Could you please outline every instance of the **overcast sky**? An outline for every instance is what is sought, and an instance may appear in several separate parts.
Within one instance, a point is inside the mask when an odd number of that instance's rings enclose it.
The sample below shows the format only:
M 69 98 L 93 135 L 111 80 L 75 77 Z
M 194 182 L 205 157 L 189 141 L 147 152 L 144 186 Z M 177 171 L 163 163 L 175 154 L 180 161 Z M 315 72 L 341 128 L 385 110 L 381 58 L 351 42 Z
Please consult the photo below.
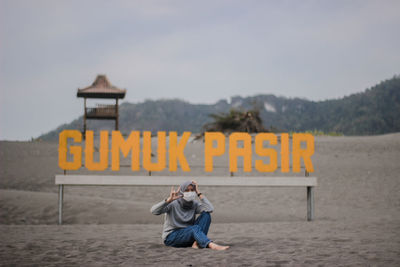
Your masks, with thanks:
M 83 100 L 76 98 L 76 90 L 92 83 L 97 74 L 106 74 L 113 85 L 127 89 L 127 95 L 124 101 L 140 102 L 146 99 L 179 98 L 195 103 L 213 103 L 220 99 L 227 99 L 234 95 L 249 96 L 257 94 L 272 94 L 289 97 L 299 97 L 315 100 L 336 98 L 362 91 L 400 72 L 400 1 L 320 1 L 183 1 L 76 1 L 0 0 L 0 140 L 25 140 L 38 136 L 74 119 L 83 114 Z

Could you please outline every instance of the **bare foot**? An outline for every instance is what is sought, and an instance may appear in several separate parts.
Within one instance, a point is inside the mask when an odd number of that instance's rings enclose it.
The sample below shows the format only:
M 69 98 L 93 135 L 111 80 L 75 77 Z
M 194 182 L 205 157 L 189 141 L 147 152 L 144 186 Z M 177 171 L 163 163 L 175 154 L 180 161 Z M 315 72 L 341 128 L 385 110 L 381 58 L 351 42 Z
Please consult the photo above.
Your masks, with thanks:
M 197 241 L 195 241 L 192 246 L 192 248 L 199 249 L 199 247 Z
M 212 242 L 211 241 L 208 245 L 208 247 L 214 250 L 225 250 L 229 249 L 229 246 L 222 246 Z

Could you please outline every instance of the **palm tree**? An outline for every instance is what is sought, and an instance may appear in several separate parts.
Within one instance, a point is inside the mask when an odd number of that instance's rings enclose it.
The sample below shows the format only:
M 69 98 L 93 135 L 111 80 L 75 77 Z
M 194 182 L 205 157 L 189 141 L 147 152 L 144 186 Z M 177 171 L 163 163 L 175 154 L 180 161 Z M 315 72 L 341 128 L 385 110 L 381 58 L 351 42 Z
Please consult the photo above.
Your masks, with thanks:
M 251 133 L 266 132 L 270 132 L 264 128 L 258 109 L 254 109 L 246 111 L 243 111 L 235 109 L 231 109 L 228 113 L 212 114 L 208 115 L 213 118 L 215 122 L 208 123 L 203 126 L 203 130 L 204 130 L 202 135 L 206 132 L 212 132 L 214 131 L 227 133 L 236 132 L 244 132 Z

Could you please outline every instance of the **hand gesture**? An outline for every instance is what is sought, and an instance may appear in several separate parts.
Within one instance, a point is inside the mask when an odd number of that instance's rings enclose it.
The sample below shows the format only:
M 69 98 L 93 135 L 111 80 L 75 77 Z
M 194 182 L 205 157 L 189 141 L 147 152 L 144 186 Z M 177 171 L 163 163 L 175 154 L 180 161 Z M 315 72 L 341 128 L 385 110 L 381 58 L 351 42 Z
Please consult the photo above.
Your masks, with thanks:
M 195 180 L 192 180 L 192 183 L 195 187 L 196 194 L 199 194 L 200 192 L 198 184 Z
M 173 201 L 182 197 L 183 196 L 179 194 L 180 188 L 179 186 L 178 188 L 175 192 L 174 187 L 171 187 L 171 189 L 169 197 L 167 198 L 167 202 L 169 202 L 169 203 Z

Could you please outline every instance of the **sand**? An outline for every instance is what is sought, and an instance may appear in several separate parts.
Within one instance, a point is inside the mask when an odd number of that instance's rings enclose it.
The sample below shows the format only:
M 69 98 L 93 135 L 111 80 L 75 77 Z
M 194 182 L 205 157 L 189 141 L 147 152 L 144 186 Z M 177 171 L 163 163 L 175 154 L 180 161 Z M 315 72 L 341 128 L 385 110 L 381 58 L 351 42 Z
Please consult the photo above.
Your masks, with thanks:
M 57 226 L 57 188 L 54 184 L 54 175 L 63 173 L 58 167 L 58 144 L 51 142 L 0 142 L 0 264 L 4 266 L 58 266 L 62 265 L 73 266 L 147 265 L 162 266 L 381 266 L 400 266 L 400 134 L 367 137 L 316 137 L 316 150 L 313 160 L 315 171 L 313 175 L 319 177 L 319 184 L 315 192 L 315 222 L 306 222 L 306 190 L 302 188 L 224 188 L 202 187 L 202 191 L 215 206 L 209 236 L 217 242 L 231 246 L 230 251 L 216 252 L 208 249 L 196 250 L 189 248 L 177 249 L 164 246 L 161 242 L 162 216 L 153 216 L 149 211 L 151 206 L 165 197 L 168 192 L 168 187 L 67 187 L 65 194 L 64 226 Z M 202 142 L 193 142 L 184 150 L 190 165 L 199 165 L 203 146 Z M 200 169 L 193 168 L 191 175 L 204 175 Z M 227 174 L 227 170 L 217 169 L 216 174 Z M 226 166 L 226 158 L 217 163 Z M 129 173 L 128 169 L 121 173 Z

